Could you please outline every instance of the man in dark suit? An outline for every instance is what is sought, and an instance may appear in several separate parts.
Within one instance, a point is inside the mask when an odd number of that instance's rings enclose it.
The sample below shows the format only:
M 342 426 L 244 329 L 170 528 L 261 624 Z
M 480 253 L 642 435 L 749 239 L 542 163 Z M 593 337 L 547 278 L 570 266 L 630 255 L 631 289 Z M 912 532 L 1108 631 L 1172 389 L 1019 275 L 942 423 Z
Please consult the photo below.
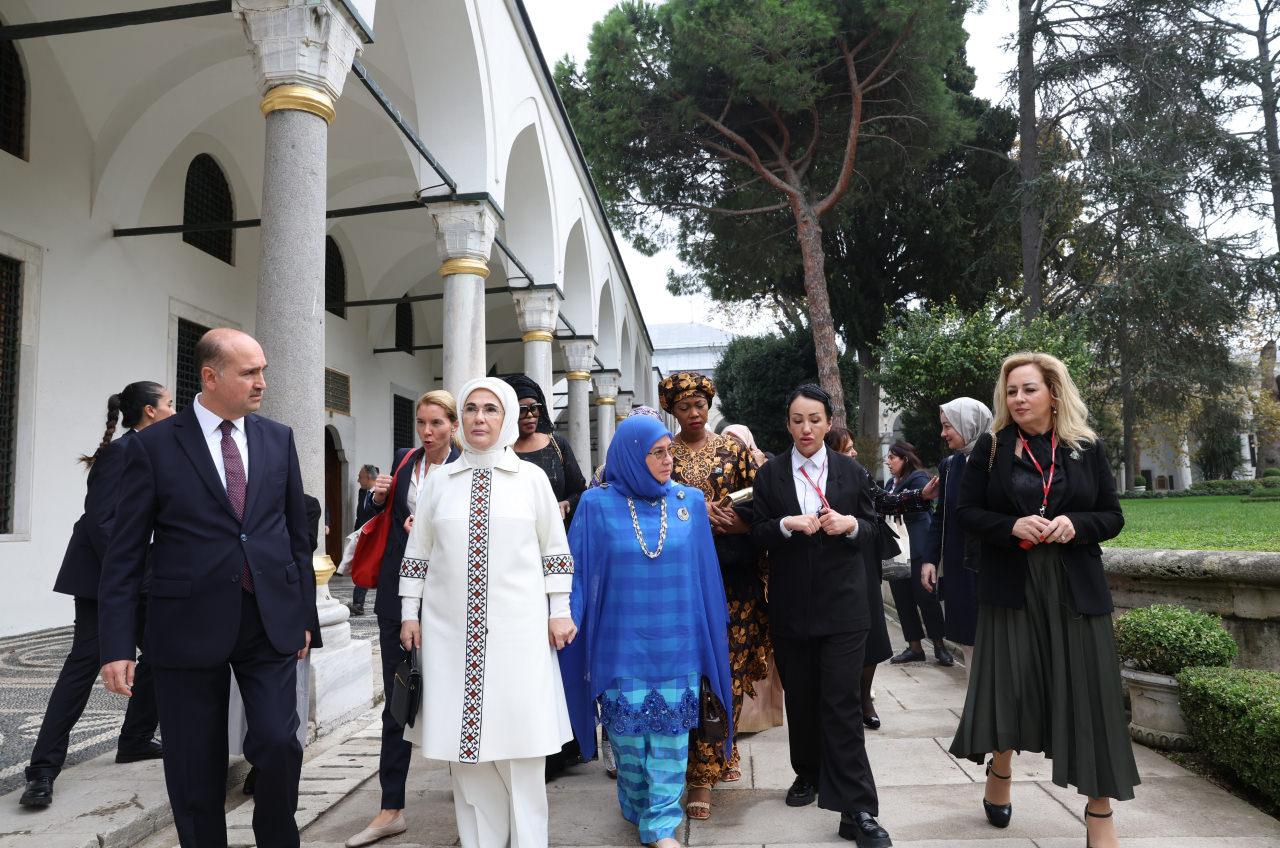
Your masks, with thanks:
M 291 429 L 254 414 L 262 402 L 266 361 L 259 343 L 240 331 L 222 328 L 205 333 L 194 351 L 203 391 L 186 410 L 130 439 L 113 533 L 104 563 L 99 594 L 103 680 L 110 691 L 130 696 L 134 672 L 134 623 L 148 542 L 154 537 L 149 605 L 144 644 L 151 660 L 163 733 L 166 784 L 183 848 L 221 848 L 227 844 L 224 807 L 228 742 L 226 733 L 230 674 L 234 672 L 245 703 L 248 731 L 243 751 L 259 772 L 253 827 L 260 846 L 298 846 L 300 837 L 294 820 L 303 748 L 296 737 L 296 660 L 320 645 L 313 569 L 299 463 Z
M 358 487 L 355 526 L 359 527 L 363 524 L 370 509 L 375 480 L 379 477 L 379 468 L 371 464 L 361 466 L 357 476 L 357 483 Z M 354 587 L 352 601 L 348 606 L 351 616 L 361 616 L 365 614 L 365 602 L 367 597 L 368 589 L 361 587 Z
M 821 808 L 841 812 L 839 835 L 867 848 L 886 848 L 893 843 L 877 822 L 878 798 L 864 743 L 860 684 L 865 646 L 870 623 L 863 546 L 875 543 L 876 519 L 868 477 L 851 458 L 825 448 L 823 437 L 831 425 L 832 406 L 828 393 L 808 383 L 796 389 L 788 400 L 788 429 L 795 442 L 791 450 L 768 461 L 756 475 L 753 499 L 753 536 L 770 556 L 769 615 L 775 655 L 785 695 L 792 766 L 798 776 L 785 798 L 789 806 L 804 806 L 817 798 Z

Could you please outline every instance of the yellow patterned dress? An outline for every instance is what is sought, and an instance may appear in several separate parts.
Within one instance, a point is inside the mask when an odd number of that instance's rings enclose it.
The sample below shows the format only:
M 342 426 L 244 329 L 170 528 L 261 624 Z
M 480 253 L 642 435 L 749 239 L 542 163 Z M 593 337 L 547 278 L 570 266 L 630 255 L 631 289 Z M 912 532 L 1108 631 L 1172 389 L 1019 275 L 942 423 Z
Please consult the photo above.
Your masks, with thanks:
M 766 568 L 764 557 L 753 554 L 749 536 L 716 535 L 716 542 L 728 604 L 729 644 L 735 726 L 740 716 L 744 694 L 755 695 L 753 681 L 765 679 L 768 670 L 767 659 L 770 649 L 767 610 L 764 595 Z M 713 433 L 695 452 L 678 439 L 673 442 L 674 464 L 673 479 L 680 483 L 701 489 L 709 502 L 716 502 L 733 492 L 753 486 L 757 465 L 749 450 L 733 439 Z M 725 760 L 723 746 L 700 743 L 695 734 L 691 735 L 687 781 L 690 787 L 711 787 L 721 780 L 725 770 L 740 770 L 736 741 L 730 759 Z

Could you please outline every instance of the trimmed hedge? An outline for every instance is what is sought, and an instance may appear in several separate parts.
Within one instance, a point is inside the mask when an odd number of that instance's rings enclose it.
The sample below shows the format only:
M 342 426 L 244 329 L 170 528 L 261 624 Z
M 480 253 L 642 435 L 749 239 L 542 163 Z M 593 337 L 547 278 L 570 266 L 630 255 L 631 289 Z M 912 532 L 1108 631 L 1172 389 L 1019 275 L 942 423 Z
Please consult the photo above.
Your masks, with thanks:
M 1166 675 L 1175 675 L 1185 668 L 1196 666 L 1228 666 L 1236 656 L 1238 648 L 1234 639 L 1223 627 L 1220 617 L 1175 605 L 1158 604 L 1130 610 L 1116 619 L 1114 629 L 1118 654 L 1139 670 Z
M 1261 670 L 1195 667 L 1186 669 L 1176 676 L 1180 685 L 1180 704 L 1188 726 L 1199 747 L 1220 766 L 1233 774 L 1243 783 L 1258 791 L 1274 802 L 1280 803 L 1280 699 L 1280 674 Z
M 1280 478 L 1280 468 L 1274 467 L 1264 469 L 1263 478 Z
M 1208 495 L 1249 495 L 1262 484 L 1256 480 L 1204 480 L 1192 484 L 1189 490 L 1194 493 Z

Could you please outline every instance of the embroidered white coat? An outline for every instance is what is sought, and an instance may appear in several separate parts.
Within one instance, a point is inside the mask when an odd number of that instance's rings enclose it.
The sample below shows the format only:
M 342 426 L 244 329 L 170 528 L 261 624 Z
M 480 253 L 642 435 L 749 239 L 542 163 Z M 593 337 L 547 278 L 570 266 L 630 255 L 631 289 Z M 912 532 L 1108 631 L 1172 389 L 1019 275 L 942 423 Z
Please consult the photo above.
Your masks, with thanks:
M 572 736 L 556 653 L 548 642 L 548 593 L 569 593 L 572 585 L 572 562 L 558 504 L 544 471 L 507 450 L 494 468 L 472 468 L 466 455 L 430 474 L 419 497 L 413 528 L 402 565 L 399 593 L 403 597 L 422 597 L 422 708 L 414 727 L 406 728 L 404 736 L 432 760 L 475 762 L 544 756 L 558 751 Z

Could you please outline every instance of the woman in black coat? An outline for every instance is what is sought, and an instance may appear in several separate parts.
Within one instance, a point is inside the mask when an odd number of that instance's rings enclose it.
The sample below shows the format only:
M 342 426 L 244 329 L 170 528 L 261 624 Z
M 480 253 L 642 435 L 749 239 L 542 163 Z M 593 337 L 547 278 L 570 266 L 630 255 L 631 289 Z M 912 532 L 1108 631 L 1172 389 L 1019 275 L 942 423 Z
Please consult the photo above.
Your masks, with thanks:
M 1053 761 L 1053 782 L 1086 795 L 1086 843 L 1092 848 L 1117 846 L 1110 799 L 1130 800 L 1139 779 L 1127 728 L 1111 619 L 1112 605 L 1098 544 L 1119 534 L 1124 522 L 1112 474 L 1101 443 L 1087 424 L 1087 411 L 1062 361 L 1043 353 L 1020 353 L 1004 360 L 994 398 L 996 434 L 979 438 L 965 474 L 959 505 L 960 524 L 980 540 L 978 633 L 964 712 L 950 751 L 979 763 L 990 753 L 984 807 L 990 823 L 1005 828 L 1011 816 L 1010 771 L 1014 750 L 1041 752 Z

